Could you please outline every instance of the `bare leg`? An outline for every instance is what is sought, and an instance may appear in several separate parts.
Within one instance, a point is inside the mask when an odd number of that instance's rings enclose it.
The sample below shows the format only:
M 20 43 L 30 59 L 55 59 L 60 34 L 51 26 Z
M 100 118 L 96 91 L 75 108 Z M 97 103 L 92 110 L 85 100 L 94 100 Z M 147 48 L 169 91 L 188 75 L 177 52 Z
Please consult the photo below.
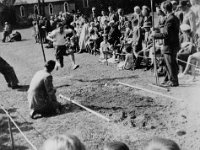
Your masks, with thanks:
M 70 55 L 71 57 L 73 67 L 75 64 L 75 56 L 73 51 Z
M 186 75 L 191 66 L 190 63 L 192 63 L 193 56 L 191 54 L 188 59 L 186 67 L 183 73 L 185 75 Z

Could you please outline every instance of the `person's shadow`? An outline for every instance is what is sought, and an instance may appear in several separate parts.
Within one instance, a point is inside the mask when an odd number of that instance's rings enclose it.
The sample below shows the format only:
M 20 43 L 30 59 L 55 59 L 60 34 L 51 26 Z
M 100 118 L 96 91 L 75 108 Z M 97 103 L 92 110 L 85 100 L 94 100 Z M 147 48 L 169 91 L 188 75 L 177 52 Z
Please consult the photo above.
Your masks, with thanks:
M 17 91 L 24 92 L 28 91 L 29 87 L 29 85 L 20 85 L 18 89 L 17 90 Z

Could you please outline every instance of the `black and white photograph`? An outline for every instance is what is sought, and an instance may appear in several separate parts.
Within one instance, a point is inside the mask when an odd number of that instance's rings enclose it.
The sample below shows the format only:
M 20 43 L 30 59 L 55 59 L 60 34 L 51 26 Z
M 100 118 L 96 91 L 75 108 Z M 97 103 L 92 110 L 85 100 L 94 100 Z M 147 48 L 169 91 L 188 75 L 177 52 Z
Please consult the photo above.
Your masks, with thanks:
M 200 0 L 0 0 L 0 150 L 200 150 Z

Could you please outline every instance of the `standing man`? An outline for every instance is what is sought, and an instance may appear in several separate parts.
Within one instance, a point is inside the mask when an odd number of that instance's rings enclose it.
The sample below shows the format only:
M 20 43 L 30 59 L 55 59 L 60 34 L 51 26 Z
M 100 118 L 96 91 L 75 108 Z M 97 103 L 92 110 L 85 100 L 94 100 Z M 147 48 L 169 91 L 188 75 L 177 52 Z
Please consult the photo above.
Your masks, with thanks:
M 8 87 L 13 88 L 11 89 L 16 89 L 21 87 L 18 85 L 18 81 L 19 82 L 14 70 L 12 66 L 10 66 L 0 55 L 0 73 L 2 73 L 7 83 Z
M 95 18 L 96 20 L 98 16 L 97 17 L 97 12 L 96 7 L 92 7 L 92 13 L 91 13 L 89 21 L 92 22 L 94 22 Z
M 4 43 L 5 42 L 7 37 L 11 38 L 10 37 L 11 32 L 12 33 L 11 25 L 7 22 L 5 22 L 4 30 L 3 33 L 3 37 L 2 42 Z M 9 40 L 10 40 L 10 39 L 9 38 Z
M 172 87 L 179 86 L 178 77 L 178 65 L 176 59 L 177 53 L 180 48 L 179 39 L 179 30 L 180 26 L 179 19 L 173 14 L 172 9 L 173 7 L 171 3 L 172 2 L 166 1 L 163 6 L 165 12 L 167 16 L 166 22 L 164 26 L 163 33 L 157 33 L 153 32 L 151 36 L 155 38 L 156 39 L 164 39 L 164 42 L 162 52 L 164 56 L 166 71 L 167 71 L 163 84 L 166 86 L 170 86 Z
M 63 56 L 66 56 L 71 55 L 72 63 L 73 70 L 77 69 L 80 66 L 75 64 L 75 60 L 74 51 L 72 50 L 67 49 L 66 45 L 68 41 L 66 40 L 69 39 L 73 34 L 73 30 L 69 28 L 68 29 L 64 29 L 63 25 L 61 23 L 58 25 L 58 29 L 53 30 L 47 37 L 48 40 L 52 41 L 54 46 L 55 46 L 56 50 L 56 59 L 59 67 L 64 67 Z
M 114 20 L 115 15 L 115 11 L 113 10 L 112 6 L 109 6 L 108 9 L 109 13 L 108 18 L 109 16 L 109 22 Z
M 140 27 L 144 26 L 143 25 L 144 18 L 141 12 L 141 10 L 139 6 L 135 6 L 134 8 L 134 12 L 131 18 L 132 22 L 133 25 L 133 20 L 136 20 L 137 18 L 138 22 L 138 26 Z

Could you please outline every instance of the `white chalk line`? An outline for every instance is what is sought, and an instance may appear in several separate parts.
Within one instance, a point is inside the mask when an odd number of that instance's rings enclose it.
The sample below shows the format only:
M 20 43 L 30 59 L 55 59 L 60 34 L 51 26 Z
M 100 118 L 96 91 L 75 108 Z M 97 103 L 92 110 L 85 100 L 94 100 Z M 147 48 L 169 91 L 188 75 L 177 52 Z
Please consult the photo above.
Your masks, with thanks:
M 0 106 L 3 111 L 4 111 L 11 121 L 22 135 L 25 139 L 31 146 L 34 150 L 37 150 L 36 146 L 34 146 L 31 142 L 21 130 L 18 126 L 13 119 L 1 104 Z
M 91 109 L 84 106 L 73 100 L 71 100 L 71 99 L 60 94 L 59 97 L 66 100 L 71 102 L 82 108 L 95 115 L 103 119 L 104 120 L 108 121 L 109 123 L 110 121 L 110 119 L 105 116 L 104 116 L 101 114 L 96 112 Z
M 136 86 L 135 86 L 128 84 L 120 82 L 118 82 L 119 84 L 133 88 L 145 91 L 146 92 L 157 95 L 171 99 L 178 101 L 183 101 L 183 100 L 169 95 L 163 94 L 162 93 L 151 90 L 144 88 Z

